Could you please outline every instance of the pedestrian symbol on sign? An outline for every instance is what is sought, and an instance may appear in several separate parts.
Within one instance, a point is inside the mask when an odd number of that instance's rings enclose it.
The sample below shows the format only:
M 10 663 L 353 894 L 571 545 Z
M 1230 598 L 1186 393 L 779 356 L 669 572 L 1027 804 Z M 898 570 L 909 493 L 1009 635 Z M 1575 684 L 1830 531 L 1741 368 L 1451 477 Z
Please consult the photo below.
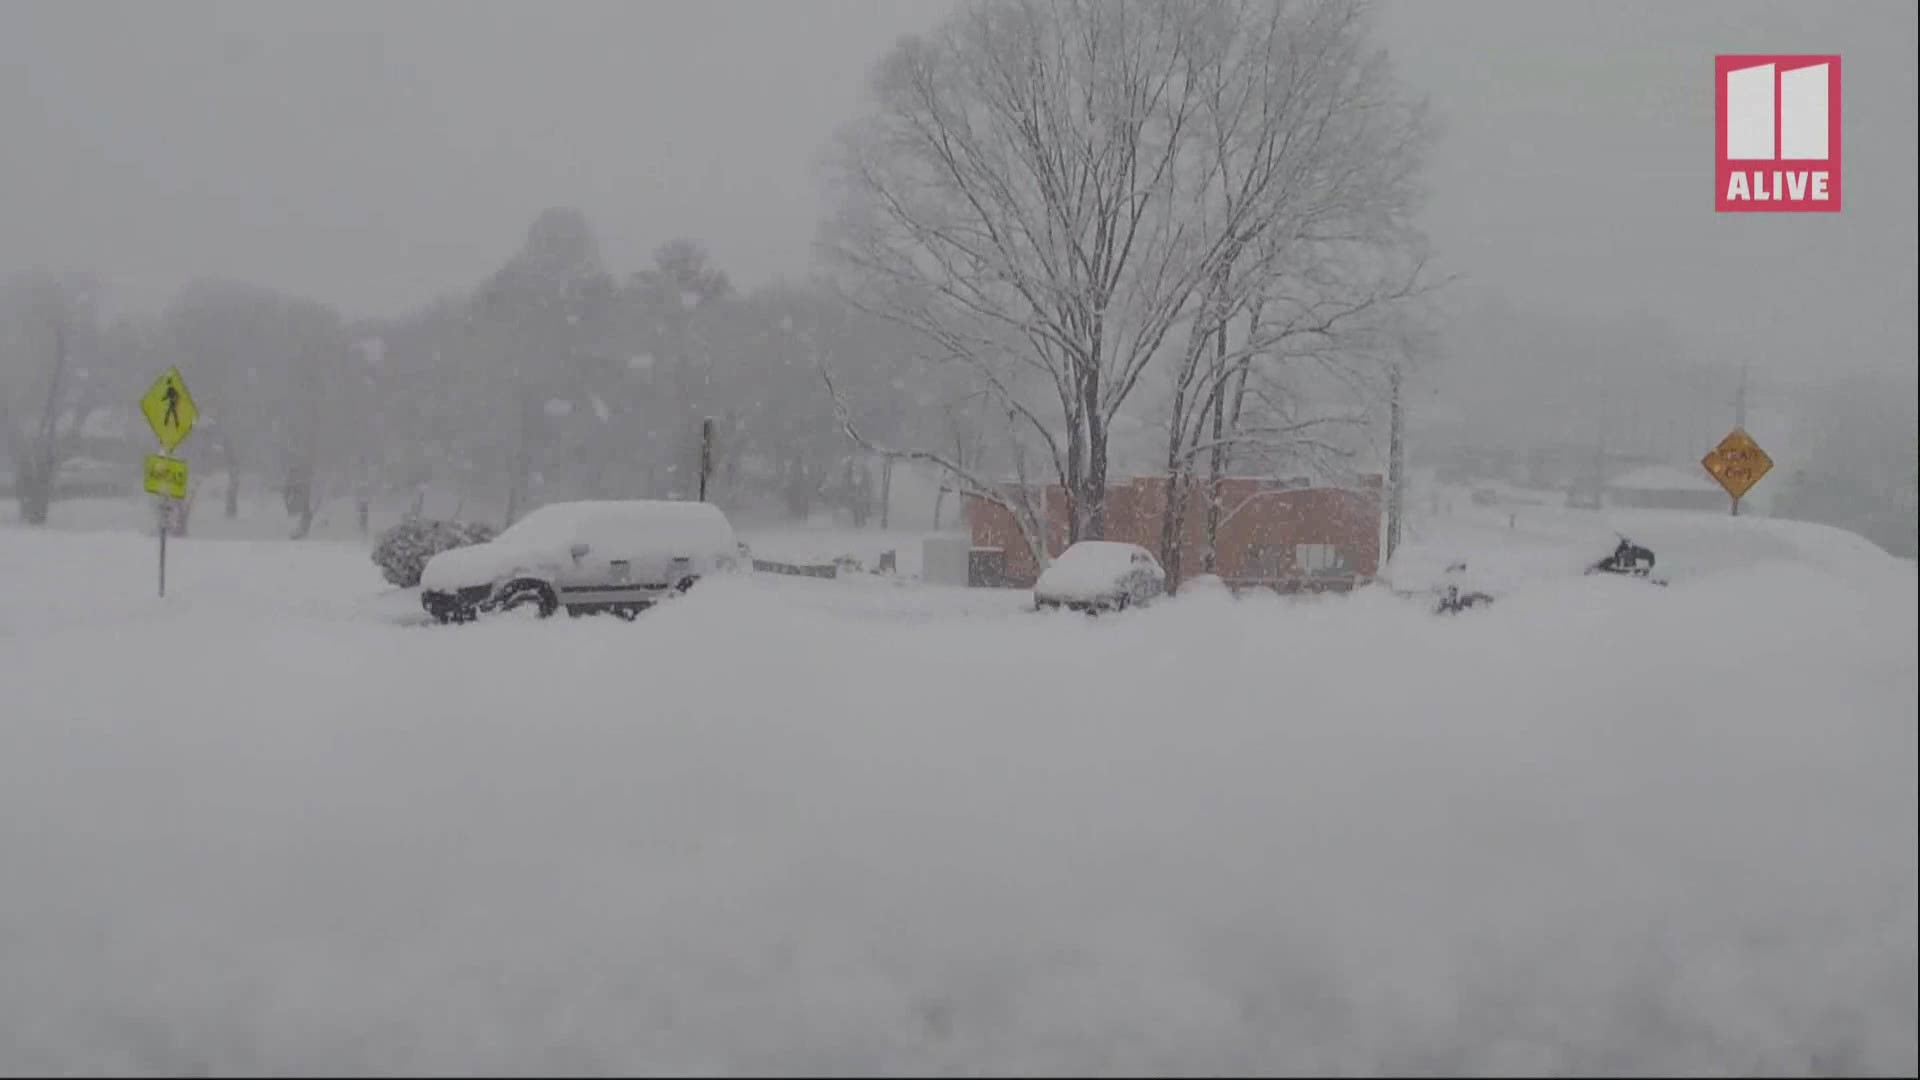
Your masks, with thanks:
M 160 443 L 162 450 L 169 453 L 192 432 L 197 419 L 197 406 L 177 368 L 168 368 L 140 401 L 141 410 Z

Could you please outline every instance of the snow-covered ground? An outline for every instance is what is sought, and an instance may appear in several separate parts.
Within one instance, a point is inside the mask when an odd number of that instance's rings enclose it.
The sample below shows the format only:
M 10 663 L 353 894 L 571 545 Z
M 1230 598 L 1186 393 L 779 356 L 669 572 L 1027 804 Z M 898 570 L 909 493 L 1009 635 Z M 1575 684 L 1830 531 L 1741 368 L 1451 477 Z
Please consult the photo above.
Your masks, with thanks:
M 1524 544 L 1482 520 L 1424 528 L 1418 540 L 1484 563 L 1535 558 L 1495 606 L 1444 619 L 1383 590 L 1298 602 L 1205 592 L 1109 620 L 1026 612 L 1020 593 L 758 577 L 708 584 L 633 623 L 593 619 L 419 627 L 410 595 L 387 590 L 359 542 L 194 539 L 172 545 L 168 598 L 153 596 L 153 540 L 127 532 L 0 529 L 0 1072 L 1216 1073 L 1914 1073 L 1916 1069 L 1916 582 L 1912 565 L 1833 545 L 1756 540 L 1722 568 L 1698 554 L 1670 588 L 1544 571 L 1606 554 L 1545 525 Z

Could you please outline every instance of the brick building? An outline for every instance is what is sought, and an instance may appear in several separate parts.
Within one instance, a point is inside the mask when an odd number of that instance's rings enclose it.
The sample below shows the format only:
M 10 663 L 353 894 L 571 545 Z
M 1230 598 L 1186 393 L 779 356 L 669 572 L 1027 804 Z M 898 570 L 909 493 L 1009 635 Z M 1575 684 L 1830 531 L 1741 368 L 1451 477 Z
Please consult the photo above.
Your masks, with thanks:
M 1228 478 L 1221 483 L 1222 520 L 1218 533 L 1216 573 L 1234 587 L 1268 587 L 1286 591 L 1344 591 L 1375 576 L 1379 569 L 1383 496 L 1383 479 L 1376 474 L 1363 477 L 1358 487 L 1314 487 L 1305 482 L 1258 478 Z M 971 496 L 965 504 L 979 576 L 1017 587 L 1030 587 L 1039 572 L 1013 514 L 991 501 Z M 1169 487 L 1166 476 L 1136 478 L 1111 484 L 1107 494 L 1105 539 L 1139 543 L 1167 562 L 1161 541 Z M 1201 574 L 1206 530 L 1205 492 L 1194 487 L 1187 492 L 1181 578 Z M 1060 485 L 1049 485 L 1043 492 L 1048 556 L 1057 556 L 1068 545 L 1068 502 Z

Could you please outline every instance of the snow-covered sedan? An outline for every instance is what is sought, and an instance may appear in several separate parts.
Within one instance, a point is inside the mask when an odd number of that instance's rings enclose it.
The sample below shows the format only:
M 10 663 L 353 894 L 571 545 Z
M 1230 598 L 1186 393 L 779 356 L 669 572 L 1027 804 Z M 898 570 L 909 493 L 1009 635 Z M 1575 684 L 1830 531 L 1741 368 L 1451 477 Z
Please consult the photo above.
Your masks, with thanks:
M 1120 610 L 1149 601 L 1165 592 L 1165 572 L 1153 554 L 1137 544 L 1109 541 L 1082 541 L 1071 545 L 1044 570 L 1034 588 L 1035 605 L 1040 609 L 1066 608 L 1090 612 Z
M 554 503 L 535 510 L 488 542 L 442 552 L 427 562 L 421 577 L 423 607 L 440 622 L 466 622 L 488 611 L 527 610 L 546 618 L 563 607 L 571 614 L 609 612 L 631 618 L 664 597 L 684 592 L 704 576 L 736 568 L 739 550 L 729 522 L 716 506 L 698 502 L 637 500 Z

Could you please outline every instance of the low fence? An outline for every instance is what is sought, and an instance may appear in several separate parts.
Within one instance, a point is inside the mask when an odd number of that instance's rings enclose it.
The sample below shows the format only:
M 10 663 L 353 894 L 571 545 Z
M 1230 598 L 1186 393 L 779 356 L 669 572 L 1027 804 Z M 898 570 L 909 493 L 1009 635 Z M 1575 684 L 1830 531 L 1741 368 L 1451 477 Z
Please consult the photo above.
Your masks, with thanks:
M 838 575 L 838 565 L 834 563 L 818 564 L 791 564 L 755 558 L 752 563 L 754 571 L 795 576 L 828 579 L 836 579 Z
M 1224 578 L 1224 583 L 1235 593 L 1264 589 L 1283 595 L 1348 593 L 1371 582 L 1374 579 L 1353 575 L 1326 575 L 1322 576 L 1309 576 Z

